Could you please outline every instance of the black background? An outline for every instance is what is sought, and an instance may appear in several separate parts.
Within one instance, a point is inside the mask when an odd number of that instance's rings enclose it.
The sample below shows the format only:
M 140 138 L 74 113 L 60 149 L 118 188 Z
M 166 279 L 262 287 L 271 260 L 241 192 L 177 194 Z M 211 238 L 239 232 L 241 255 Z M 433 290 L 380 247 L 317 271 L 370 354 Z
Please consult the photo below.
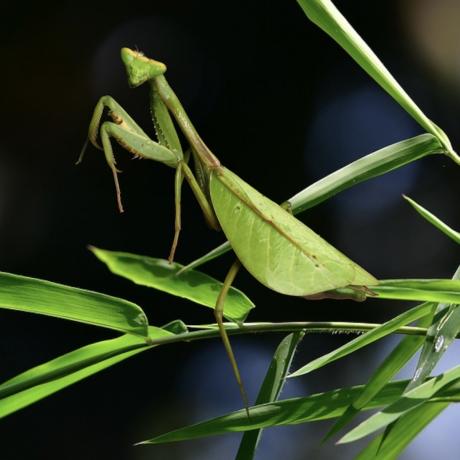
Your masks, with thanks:
M 112 94 L 150 134 L 147 88 L 129 89 L 118 53 L 121 46 L 136 47 L 168 65 L 167 77 L 205 140 L 223 163 L 272 199 L 281 202 L 318 178 L 312 165 L 322 149 L 309 150 L 309 129 L 325 100 L 331 101 L 361 85 L 375 85 L 325 34 L 309 23 L 295 1 L 269 1 L 264 2 L 156 1 L 131 3 L 81 2 L 9 3 L 2 7 L 1 27 L 0 248 L 2 270 L 108 293 L 134 301 L 144 308 L 152 324 L 160 325 L 179 317 L 190 323 L 213 321 L 210 311 L 114 277 L 86 250 L 87 245 L 166 258 L 173 230 L 173 171 L 162 165 L 144 161 L 131 161 L 126 153 L 116 147 L 126 213 L 117 213 L 111 175 L 100 152 L 90 146 L 82 166 L 75 167 L 94 105 L 102 94 Z M 148 352 L 115 366 L 3 420 L 0 432 L 2 459 L 93 459 L 232 458 L 233 446 L 204 443 L 194 443 L 163 447 L 132 447 L 133 443 L 180 425 L 240 407 L 238 391 L 219 341 L 178 345 Z M 450 277 L 459 261 L 456 246 L 424 222 L 398 196 L 407 192 L 454 227 L 460 226 L 456 193 L 459 172 L 447 158 L 435 157 L 422 160 L 410 187 L 392 188 L 398 199 L 392 205 L 366 217 L 366 212 L 343 215 L 335 198 L 302 216 L 303 220 L 378 277 Z M 458 147 L 459 96 L 418 58 L 404 30 L 404 17 L 413 2 L 371 2 L 338 2 L 344 13 L 420 105 L 447 132 Z M 88 343 L 115 336 L 105 330 L 49 318 L 1 310 L 2 331 L 0 376 L 6 379 L 30 367 Z M 348 303 L 320 302 L 312 304 L 274 294 L 256 283 L 247 273 L 240 273 L 236 283 L 259 305 L 250 321 L 321 320 L 382 321 L 403 310 L 404 305 L 386 302 Z M 186 263 L 224 240 L 207 228 L 189 190 L 183 192 L 183 228 L 176 260 Z M 369 352 L 304 379 L 303 393 L 362 382 L 377 363 Z M 270 355 L 281 336 L 235 338 L 235 347 L 243 369 L 261 368 L 248 387 L 253 398 Z M 296 359 L 298 365 L 344 342 L 345 337 L 308 336 Z M 345 458 L 344 450 L 328 447 L 318 450 L 318 437 L 307 441 L 301 429 L 298 439 L 306 443 L 292 458 L 311 452 L 314 458 Z M 232 259 L 228 255 L 205 269 L 221 279 Z M 359 141 L 366 129 L 358 124 L 346 135 Z M 328 173 L 346 163 L 345 159 L 325 160 Z M 336 126 L 329 126 L 328 142 L 335 142 Z M 274 439 L 288 435 L 282 430 L 270 433 Z M 360 156 L 370 152 L 365 144 L 355 154 Z

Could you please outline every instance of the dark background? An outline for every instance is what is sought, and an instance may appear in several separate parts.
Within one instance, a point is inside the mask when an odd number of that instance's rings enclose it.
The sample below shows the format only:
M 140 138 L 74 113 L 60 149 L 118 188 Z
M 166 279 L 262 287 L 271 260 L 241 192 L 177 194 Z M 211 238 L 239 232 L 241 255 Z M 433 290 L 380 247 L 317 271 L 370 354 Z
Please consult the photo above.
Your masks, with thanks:
M 130 160 L 128 154 L 116 146 L 126 213 L 117 213 L 111 175 L 100 152 L 90 146 L 82 166 L 73 166 L 85 139 L 92 110 L 100 95 L 112 94 L 152 136 L 146 88 L 129 89 L 119 55 L 121 46 L 135 47 L 168 65 L 167 77 L 202 136 L 223 163 L 272 199 L 281 202 L 322 176 L 371 151 L 421 132 L 420 128 L 348 58 L 342 50 L 306 19 L 295 1 L 233 2 L 156 1 L 131 3 L 81 2 L 9 3 L 1 8 L 1 38 L 0 237 L 1 269 L 120 296 L 140 304 L 154 326 L 179 318 L 189 323 L 212 322 L 211 311 L 116 278 L 85 249 L 89 245 L 165 258 L 168 254 L 173 228 L 173 171 L 157 163 Z M 182 425 L 241 407 L 241 401 L 220 342 L 173 345 L 143 353 L 2 420 L 0 431 L 2 459 L 233 459 L 238 436 L 160 447 L 132 447 L 133 443 Z M 301 216 L 306 223 L 379 278 L 451 277 L 458 263 L 458 247 L 420 218 L 400 197 L 406 192 L 455 228 L 460 228 L 457 196 L 459 171 L 446 157 L 432 157 L 336 197 Z M 459 1 L 365 1 L 336 3 L 426 113 L 444 128 L 458 149 L 458 122 L 460 113 L 458 31 Z M 100 328 L 3 310 L 0 376 L 4 379 L 75 348 L 115 335 Z M 322 320 L 383 321 L 409 307 L 399 303 L 305 302 L 271 293 L 242 271 L 236 282 L 258 305 L 250 321 Z M 328 426 L 319 424 L 266 431 L 259 458 L 350 458 L 358 447 L 319 446 L 318 441 Z M 390 340 L 288 385 L 283 398 L 364 382 L 394 342 Z M 188 262 L 224 240 L 206 228 L 192 194 L 185 189 L 183 201 L 183 229 L 176 260 Z M 235 338 L 233 342 L 250 395 L 253 399 L 280 335 Z M 296 367 L 344 342 L 348 337 L 308 335 L 296 357 Z M 229 255 L 206 266 L 206 271 L 221 279 L 232 260 Z M 422 453 L 415 447 L 403 458 L 430 458 L 427 446 L 419 443 Z M 440 428 L 432 434 L 437 441 L 450 432 Z

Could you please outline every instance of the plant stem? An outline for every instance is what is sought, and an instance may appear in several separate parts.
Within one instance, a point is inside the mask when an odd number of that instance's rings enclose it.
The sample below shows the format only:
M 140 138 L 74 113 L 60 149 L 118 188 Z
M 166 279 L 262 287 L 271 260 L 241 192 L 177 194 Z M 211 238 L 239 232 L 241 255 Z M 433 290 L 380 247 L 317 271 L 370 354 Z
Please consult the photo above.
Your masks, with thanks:
M 262 322 L 258 323 L 244 323 L 241 327 L 231 323 L 225 323 L 228 335 L 238 335 L 250 333 L 285 332 L 290 332 L 302 330 L 308 333 L 350 333 L 359 334 L 373 329 L 382 325 L 377 323 L 330 322 L 285 322 L 275 323 Z M 187 342 L 198 340 L 217 338 L 220 337 L 219 332 L 216 325 L 210 324 L 202 325 L 189 325 L 188 327 L 195 329 L 202 329 L 192 332 L 184 333 L 153 340 L 149 342 L 149 345 L 160 345 L 172 343 Z M 405 326 L 394 331 L 393 334 L 416 335 L 423 336 L 427 334 L 427 329 L 418 327 Z

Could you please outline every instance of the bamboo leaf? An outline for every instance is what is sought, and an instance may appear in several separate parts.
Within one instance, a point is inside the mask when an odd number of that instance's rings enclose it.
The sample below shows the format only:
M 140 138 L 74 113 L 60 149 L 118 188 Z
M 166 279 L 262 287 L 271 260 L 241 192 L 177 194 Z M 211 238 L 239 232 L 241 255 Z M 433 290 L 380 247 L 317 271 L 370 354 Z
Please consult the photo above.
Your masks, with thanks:
M 97 258 L 106 264 L 112 273 L 122 276 L 140 285 L 154 288 L 173 295 L 187 299 L 210 308 L 214 308 L 218 295 L 222 288 L 222 283 L 203 273 L 196 271 L 188 271 L 179 275 L 176 274 L 183 266 L 177 263 L 170 264 L 167 260 L 154 258 L 128 253 L 112 251 L 91 247 L 91 250 Z M 232 287 L 229 291 L 226 300 L 224 313 L 226 318 L 238 322 L 243 322 L 254 305 L 246 295 L 237 289 Z
M 297 377 L 311 372 L 348 355 L 386 336 L 390 334 L 399 328 L 431 313 L 434 307 L 432 303 L 424 303 L 413 308 L 392 319 L 378 327 L 364 334 L 359 336 L 335 350 L 312 361 L 288 376 L 290 377 Z
M 363 387 L 355 387 L 339 389 L 306 397 L 288 399 L 260 405 L 249 408 L 250 419 L 244 409 L 219 417 L 181 428 L 140 443 L 138 444 L 156 444 L 180 441 L 234 432 L 243 432 L 263 428 L 303 423 L 333 418 L 341 415 L 353 397 Z M 387 405 L 400 397 L 407 381 L 402 381 L 388 385 L 365 409 L 371 409 Z
M 460 159 L 453 150 L 450 142 L 446 134 L 426 116 L 399 84 L 375 54 L 330 0 L 297 0 L 299 4 L 308 18 L 336 41 L 357 63 L 365 71 L 419 123 L 427 132 L 432 134 L 439 139 L 443 146 L 447 155 L 459 165 Z
M 385 460 L 396 459 L 399 455 L 416 436 L 433 420 L 450 404 L 446 403 L 436 403 L 430 402 L 414 409 L 403 416 L 394 423 L 390 432 L 378 435 L 354 460 Z
M 256 406 L 250 407 L 250 419 L 244 409 L 169 432 L 137 444 L 157 444 L 195 439 L 228 433 L 249 431 L 260 428 L 291 425 L 330 419 L 341 416 L 354 398 L 361 393 L 363 386 L 355 386 L 299 398 L 293 398 Z M 369 410 L 388 405 L 398 400 L 402 394 L 408 380 L 389 383 L 385 386 L 380 393 L 373 398 L 362 410 Z M 440 391 L 436 400 L 444 396 L 459 395 L 459 385 Z
M 425 343 L 421 352 L 415 373 L 406 391 L 416 387 L 428 377 L 449 346 L 454 340 L 460 331 L 460 311 L 459 304 L 450 304 L 442 303 L 437 306 L 434 321 L 429 328 L 425 339 Z M 454 281 L 460 279 L 460 265 L 453 276 Z
M 366 420 L 353 429 L 340 439 L 338 443 L 346 443 L 358 440 L 375 432 L 395 421 L 405 414 L 414 409 L 427 402 L 433 397 L 442 389 L 450 384 L 457 382 L 460 378 L 460 365 L 436 377 L 434 377 L 417 387 L 405 393 L 396 401 L 388 406 L 382 411 L 377 413 Z
M 407 196 L 403 195 L 404 199 L 412 205 L 412 206 L 420 215 L 446 235 L 460 245 L 460 232 L 454 230 L 447 225 L 438 218 L 416 202 Z
M 332 173 L 309 186 L 286 201 L 292 213 L 296 215 L 312 207 L 353 186 L 396 169 L 428 155 L 440 153 L 443 148 L 436 137 L 430 134 L 423 134 L 418 136 L 401 141 L 378 150 L 359 159 Z M 193 269 L 228 252 L 231 248 L 230 243 L 227 241 L 196 260 L 183 267 L 182 271 Z
M 120 337 L 91 344 L 78 349 L 26 371 L 0 385 L 0 419 L 46 397 L 72 384 L 145 350 L 151 348 L 144 339 L 129 334 Z M 153 340 L 174 335 L 163 329 L 151 326 L 148 330 L 149 338 Z
M 388 383 L 411 358 L 424 342 L 424 336 L 406 336 L 400 342 L 379 366 L 364 387 L 362 392 L 350 405 L 344 413 L 336 422 L 325 437 L 323 441 L 325 441 L 334 435 L 350 422 L 374 396 L 378 394 L 383 387 Z M 431 323 L 433 315 L 434 305 L 433 305 L 430 313 L 421 318 L 418 323 L 418 327 L 428 327 Z
M 139 335 L 146 336 L 148 321 L 142 309 L 135 304 L 125 300 L 100 293 L 72 287 L 43 280 L 12 274 L 0 272 L 0 308 L 15 310 L 46 315 L 85 323 Z
M 304 336 L 304 332 L 300 331 L 288 335 L 281 342 L 276 350 L 256 400 L 256 405 L 273 402 L 277 400 L 285 383 L 286 377 L 292 362 L 293 357 L 298 345 Z M 253 460 L 256 449 L 262 433 L 261 429 L 245 432 L 242 438 L 236 458 L 236 460 Z
M 377 295 L 377 298 L 434 302 L 439 303 L 460 303 L 460 280 L 442 279 L 396 279 L 394 280 L 379 280 L 379 284 L 374 286 L 369 286 L 369 289 Z

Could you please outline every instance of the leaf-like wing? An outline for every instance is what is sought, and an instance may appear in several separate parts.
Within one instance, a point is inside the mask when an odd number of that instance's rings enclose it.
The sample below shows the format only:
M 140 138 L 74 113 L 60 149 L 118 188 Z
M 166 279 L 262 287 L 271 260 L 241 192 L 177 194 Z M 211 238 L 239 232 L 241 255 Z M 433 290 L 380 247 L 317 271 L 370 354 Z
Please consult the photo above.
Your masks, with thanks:
M 260 282 L 271 289 L 287 295 L 304 296 L 351 285 L 370 285 L 378 283 L 376 279 L 328 243 L 312 230 L 274 202 L 267 198 L 226 168 L 220 167 L 212 172 L 210 186 L 212 202 L 219 221 L 237 256 L 248 271 Z

